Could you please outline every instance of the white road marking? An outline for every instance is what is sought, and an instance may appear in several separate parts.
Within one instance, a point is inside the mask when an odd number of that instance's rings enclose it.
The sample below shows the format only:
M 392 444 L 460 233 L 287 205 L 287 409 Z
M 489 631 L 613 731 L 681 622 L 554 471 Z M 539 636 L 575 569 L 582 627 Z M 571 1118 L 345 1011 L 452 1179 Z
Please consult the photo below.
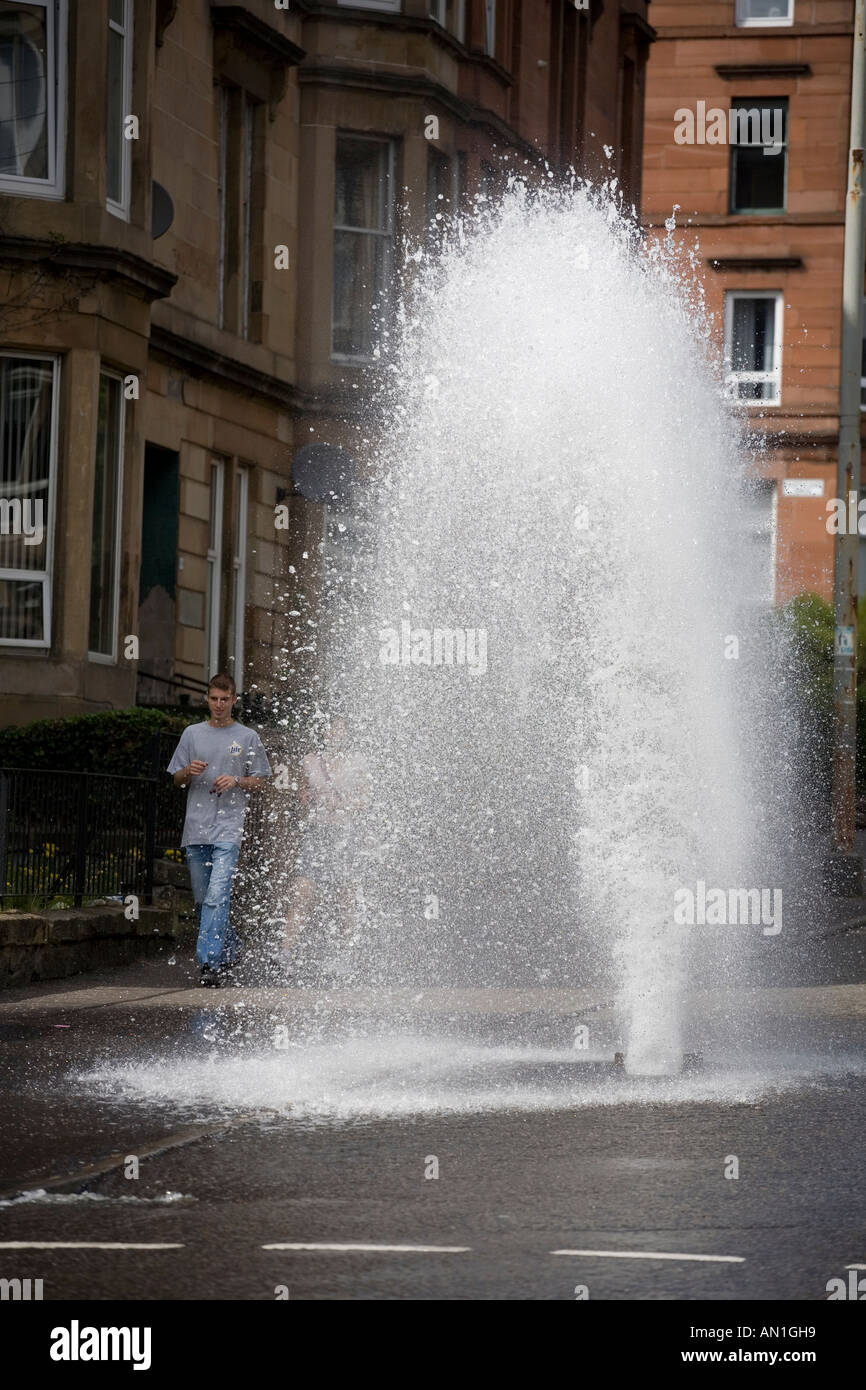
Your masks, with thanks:
M 0 1241 L 0 1249 L 15 1249 L 19 1250 L 32 1249 L 46 1250 L 51 1249 L 90 1249 L 113 1250 L 160 1250 L 185 1248 L 184 1244 L 172 1243 L 147 1243 L 80 1241 Z
M 562 1249 L 549 1252 L 555 1256 L 567 1256 L 659 1260 L 672 1260 L 740 1263 L 745 1262 L 745 1257 L 733 1256 L 664 1252 L 625 1251 L 574 1249 Z
M 468 1253 L 472 1247 L 447 1247 L 428 1245 L 398 1245 L 363 1243 L 344 1243 L 310 1242 L 308 1243 L 276 1243 L 264 1245 L 260 1248 L 267 1250 L 294 1251 L 362 1252 L 431 1253 Z

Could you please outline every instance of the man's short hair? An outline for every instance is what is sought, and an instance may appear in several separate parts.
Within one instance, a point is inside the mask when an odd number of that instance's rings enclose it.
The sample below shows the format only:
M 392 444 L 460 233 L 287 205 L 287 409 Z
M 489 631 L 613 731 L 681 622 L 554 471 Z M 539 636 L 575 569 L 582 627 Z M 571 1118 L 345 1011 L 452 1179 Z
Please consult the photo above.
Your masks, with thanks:
M 208 693 L 215 688 L 220 690 L 227 691 L 234 695 L 236 694 L 236 686 L 232 677 L 225 673 L 218 673 L 212 677 L 208 683 Z

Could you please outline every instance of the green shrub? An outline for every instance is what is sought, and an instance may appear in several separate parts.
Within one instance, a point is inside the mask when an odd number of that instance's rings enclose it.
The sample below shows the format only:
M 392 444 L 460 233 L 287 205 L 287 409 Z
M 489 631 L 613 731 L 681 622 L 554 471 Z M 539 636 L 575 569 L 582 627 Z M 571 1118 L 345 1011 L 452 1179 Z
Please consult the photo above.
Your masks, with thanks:
M 8 727 L 0 731 L 0 766 L 133 775 L 150 772 L 150 753 L 156 733 L 179 737 L 185 727 L 201 715 L 185 717 L 155 709 L 133 708 L 85 715 L 38 721 L 28 725 Z M 163 741 L 164 747 L 171 741 L 167 736 Z
M 806 593 L 791 600 L 780 612 L 792 636 L 794 650 L 798 659 L 802 707 L 813 726 L 816 742 L 814 752 L 828 789 L 832 778 L 834 629 L 833 606 L 816 594 Z M 858 601 L 857 716 L 857 781 L 859 789 L 866 789 L 866 594 Z

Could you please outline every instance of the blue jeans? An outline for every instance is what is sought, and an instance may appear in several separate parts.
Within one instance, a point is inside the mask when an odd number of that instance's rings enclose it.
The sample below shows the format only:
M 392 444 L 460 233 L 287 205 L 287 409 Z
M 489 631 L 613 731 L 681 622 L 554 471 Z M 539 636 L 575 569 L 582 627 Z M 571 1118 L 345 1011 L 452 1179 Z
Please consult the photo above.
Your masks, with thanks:
M 234 964 L 241 942 L 229 923 L 229 906 L 232 881 L 238 864 L 239 845 L 227 842 L 208 845 L 187 845 L 186 854 L 199 927 L 196 956 L 199 964 L 215 967 Z

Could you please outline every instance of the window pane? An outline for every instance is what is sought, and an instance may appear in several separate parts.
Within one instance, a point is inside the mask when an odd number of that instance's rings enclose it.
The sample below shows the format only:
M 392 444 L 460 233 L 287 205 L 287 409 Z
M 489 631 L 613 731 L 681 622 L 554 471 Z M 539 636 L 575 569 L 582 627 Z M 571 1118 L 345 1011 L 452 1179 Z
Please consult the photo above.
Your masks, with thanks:
M 0 0 L 0 174 L 41 179 L 49 178 L 48 125 L 48 94 L 50 75 L 46 9 L 42 6 L 13 4 Z
M 236 497 L 234 531 L 234 552 L 232 570 L 230 625 L 227 642 L 227 651 L 232 660 L 232 673 L 240 690 L 242 686 L 244 674 L 245 583 L 246 565 L 248 497 L 248 473 L 246 469 L 238 469 L 236 476 Z
M 334 248 L 334 305 L 333 350 L 336 354 L 354 356 L 372 356 L 375 340 L 375 325 L 383 310 L 382 287 L 386 281 L 388 244 L 385 238 L 348 232 L 336 232 Z
M 783 210 L 785 199 L 785 178 L 787 154 L 787 101 L 756 103 L 743 99 L 732 103 L 731 137 L 731 210 Z
M 209 544 L 207 559 L 207 584 L 205 630 L 206 635 L 205 680 L 220 669 L 221 581 L 224 480 L 224 460 L 214 460 L 211 465 Z
M 731 369 L 736 372 L 768 372 L 773 370 L 775 363 L 774 329 L 775 325 L 775 300 L 771 298 L 738 298 L 733 301 L 731 352 Z M 741 381 L 738 385 L 738 394 L 741 399 L 773 399 L 777 388 L 773 382 Z
M 384 231 L 388 229 L 387 146 L 369 141 L 338 138 L 335 186 L 335 225 L 339 227 L 353 227 Z
M 228 212 L 227 187 L 229 109 L 229 92 L 225 86 L 219 86 L 218 91 L 218 248 L 217 279 L 217 322 L 219 327 L 225 327 L 226 264 L 228 240 L 227 218 Z
M 790 5 L 789 0 L 740 0 L 740 19 L 788 18 L 790 11 Z
M 45 640 L 44 585 L 42 579 L 28 580 L 0 579 L 0 638 L 13 642 L 32 641 L 41 641 Z
M 490 56 L 495 56 L 496 9 L 496 0 L 485 0 L 485 53 Z
M 250 324 L 252 233 L 252 192 L 255 124 L 255 107 L 248 98 L 244 100 L 243 115 L 242 190 L 241 224 L 242 228 L 241 275 L 241 332 L 243 337 L 248 337 Z
M 94 479 L 90 607 L 89 651 L 113 656 L 115 635 L 117 531 L 117 505 L 119 493 L 121 448 L 120 431 L 121 404 L 120 381 L 103 376 L 100 380 L 98 424 Z
M 124 0 L 110 0 L 109 12 L 111 21 L 121 26 L 124 24 Z
M 0 569 L 45 571 L 47 565 L 53 371 L 51 363 L 6 357 L 0 359 Z
M 108 104 L 107 127 L 107 196 L 112 202 L 119 203 L 123 202 L 123 153 L 124 149 L 123 118 L 124 59 L 125 41 L 123 36 L 113 29 L 109 29 L 108 40 Z
M 332 352 L 344 356 L 373 356 L 377 336 L 376 327 L 385 311 L 391 260 L 391 222 L 390 147 L 388 143 L 338 136 L 336 155 L 333 314 Z

